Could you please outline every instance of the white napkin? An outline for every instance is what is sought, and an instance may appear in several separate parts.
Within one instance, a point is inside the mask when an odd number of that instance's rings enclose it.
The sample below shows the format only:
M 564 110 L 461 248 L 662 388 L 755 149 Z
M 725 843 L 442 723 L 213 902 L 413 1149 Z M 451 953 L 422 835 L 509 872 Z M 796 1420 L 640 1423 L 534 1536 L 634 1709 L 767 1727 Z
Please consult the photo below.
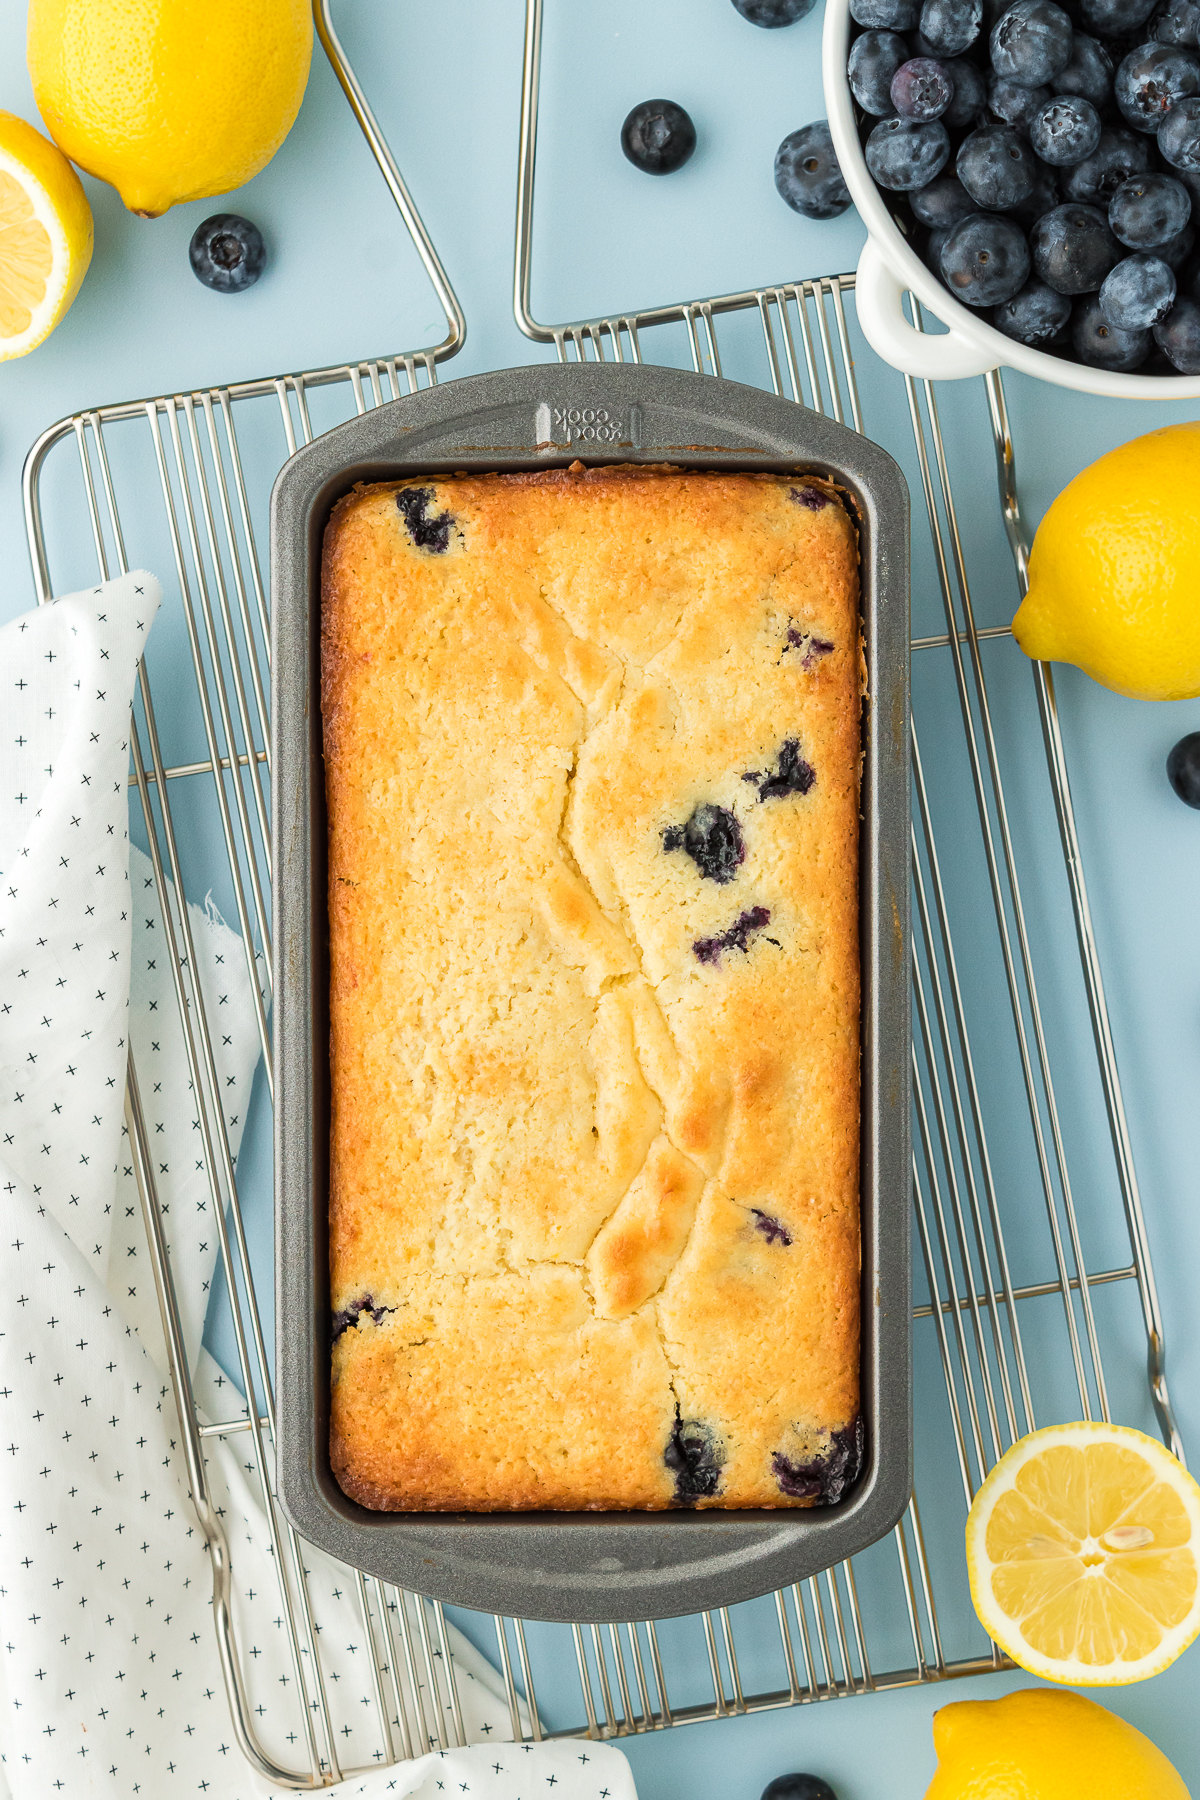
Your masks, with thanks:
M 206 1793 L 227 1800 L 285 1794 L 254 1775 L 234 1744 L 212 1626 L 208 1556 L 188 1498 L 154 1288 L 123 1118 L 126 1039 L 133 1043 L 198 1400 L 216 1416 L 241 1411 L 240 1396 L 200 1343 L 217 1244 L 150 862 L 127 844 L 128 710 L 137 659 L 161 597 L 155 578 L 137 572 L 19 619 L 0 630 L 0 1239 L 5 1271 L 0 1338 L 0 1744 L 12 1797 Z M 452 1647 L 469 1747 L 348 1779 L 331 1793 L 430 1800 L 440 1793 L 510 1800 L 557 1785 L 575 1800 L 636 1800 L 629 1766 L 616 1748 L 584 1742 L 513 1746 L 507 1701 L 497 1672 L 455 1631 Z M 280 1765 L 305 1767 L 290 1658 L 249 1435 L 210 1441 L 209 1473 L 232 1545 L 235 1623 L 261 1743 Z M 353 1573 L 308 1547 L 305 1554 L 341 1762 L 361 1766 L 379 1752 L 367 1642 Z M 232 1154 L 240 1147 L 259 1048 L 244 946 L 209 903 L 188 908 L 205 1005 L 223 1020 L 216 1042 Z M 447 1708 L 442 1688 L 422 1703 Z

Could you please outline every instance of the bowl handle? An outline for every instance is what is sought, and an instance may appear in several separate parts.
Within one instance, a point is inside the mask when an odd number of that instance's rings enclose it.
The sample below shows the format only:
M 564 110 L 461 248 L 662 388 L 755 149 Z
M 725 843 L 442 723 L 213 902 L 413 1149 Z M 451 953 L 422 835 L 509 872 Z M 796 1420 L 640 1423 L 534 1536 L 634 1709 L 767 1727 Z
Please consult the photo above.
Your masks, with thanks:
M 981 374 L 998 366 L 1001 359 L 986 348 L 981 348 L 952 327 L 947 334 L 924 333 L 913 328 L 903 311 L 903 288 L 872 239 L 868 238 L 860 257 L 855 281 L 856 309 L 860 327 L 874 350 L 895 368 L 913 377 L 933 379 L 958 379 Z

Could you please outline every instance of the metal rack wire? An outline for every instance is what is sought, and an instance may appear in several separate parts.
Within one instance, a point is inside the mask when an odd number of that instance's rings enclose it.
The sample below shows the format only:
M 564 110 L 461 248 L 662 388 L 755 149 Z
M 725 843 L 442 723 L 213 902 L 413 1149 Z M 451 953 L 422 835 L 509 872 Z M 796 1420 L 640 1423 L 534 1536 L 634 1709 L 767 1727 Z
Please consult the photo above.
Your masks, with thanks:
M 1013 1438 L 1051 1417 L 1108 1417 L 1114 1367 L 1126 1393 L 1135 1337 L 1146 1346 L 1151 1397 L 1165 1440 L 1181 1455 L 1166 1388 L 1162 1329 L 1049 668 L 1034 668 L 1034 698 L 1047 753 L 1042 778 L 1045 824 L 1057 823 L 1081 972 L 1079 1003 L 1095 1039 L 1094 1103 L 1107 1119 L 1115 1156 L 1106 1181 L 1088 1164 L 1089 1207 L 1075 1201 L 1077 1050 L 1043 991 L 1048 956 L 1061 963 L 1061 924 L 1026 899 L 1030 862 L 1009 796 L 1013 649 L 1007 628 L 978 624 L 960 510 L 935 384 L 897 377 L 871 358 L 866 392 L 900 394 L 929 531 L 928 583 L 945 625 L 912 640 L 918 658 L 913 761 L 915 1208 L 926 1294 L 915 1310 L 918 1380 L 917 1495 L 893 1538 L 814 1580 L 726 1612 L 635 1626 L 552 1626 L 458 1614 L 455 1621 L 499 1663 L 515 1738 L 619 1735 L 1003 1668 L 972 1617 L 954 1544 L 977 1482 Z M 242 1393 L 261 1398 L 236 1417 L 202 1424 L 194 1403 L 136 1075 L 130 1064 L 127 1111 L 194 1499 L 213 1556 L 216 1634 L 238 1742 L 257 1771 L 279 1786 L 318 1788 L 343 1776 L 301 1547 L 269 1492 L 273 1416 L 269 1356 L 189 931 L 178 791 L 208 783 L 215 850 L 236 906 L 253 993 L 259 994 L 255 947 L 269 951 L 267 601 L 253 520 L 280 463 L 312 435 L 311 390 L 325 388 L 343 416 L 403 395 L 461 347 L 466 327 L 454 293 L 331 25 L 328 0 L 314 0 L 319 36 L 441 300 L 448 332 L 438 346 L 364 362 L 90 410 L 59 422 L 32 447 L 24 476 L 27 526 L 39 599 L 53 591 L 43 482 L 73 449 L 78 483 L 62 527 L 86 517 L 104 577 L 170 547 L 206 756 L 168 764 L 148 672 L 142 667 L 131 733 L 132 776 L 159 894 L 224 1264 Z M 561 356 L 641 359 L 676 331 L 695 370 L 721 378 L 724 366 L 863 431 L 865 418 L 853 353 L 853 276 L 831 276 L 549 327 L 530 312 L 542 0 L 526 0 L 514 299 L 520 329 Z M 254 1727 L 253 1684 L 233 1629 L 229 1541 L 208 1493 L 204 1440 L 240 1432 L 251 1436 L 287 1627 L 303 1768 L 281 1768 L 262 1747 Z M 350 1571 L 371 1653 L 378 1746 L 372 1767 L 465 1741 L 446 1612 Z M 1022 584 L 1026 554 L 1003 385 L 996 373 L 984 379 L 1004 524 Z M 256 1017 L 270 1083 L 269 995 L 261 995 Z M 162 510 L 145 505 L 146 438 Z M 249 430 L 258 445 L 252 466 L 241 452 Z

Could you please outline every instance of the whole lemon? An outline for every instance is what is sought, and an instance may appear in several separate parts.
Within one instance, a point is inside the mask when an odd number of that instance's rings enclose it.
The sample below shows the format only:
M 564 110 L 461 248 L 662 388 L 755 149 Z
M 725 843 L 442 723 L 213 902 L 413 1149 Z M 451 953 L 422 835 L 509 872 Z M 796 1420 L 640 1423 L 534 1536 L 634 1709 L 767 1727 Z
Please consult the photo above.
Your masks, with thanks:
M 1200 695 L 1200 422 L 1165 427 L 1118 447 L 1089 466 L 1058 495 L 1038 527 L 1029 563 L 1029 590 L 1011 627 L 1021 649 L 1033 659 L 1072 662 L 1109 689 L 1143 699 L 1173 700 Z
M 1169 1761 L 1143 1733 L 1096 1703 L 1071 1691 L 1029 1688 L 993 1701 L 956 1702 L 935 1713 L 932 1730 L 939 1763 L 925 1800 L 1083 1800 L 1189 1800 L 1188 1789 Z
M 27 54 L 37 105 L 57 145 L 80 168 L 114 185 L 128 208 L 144 217 L 156 217 L 175 204 L 224 193 L 246 182 L 266 165 L 291 129 L 303 97 L 311 61 L 312 23 L 308 0 L 29 0 Z

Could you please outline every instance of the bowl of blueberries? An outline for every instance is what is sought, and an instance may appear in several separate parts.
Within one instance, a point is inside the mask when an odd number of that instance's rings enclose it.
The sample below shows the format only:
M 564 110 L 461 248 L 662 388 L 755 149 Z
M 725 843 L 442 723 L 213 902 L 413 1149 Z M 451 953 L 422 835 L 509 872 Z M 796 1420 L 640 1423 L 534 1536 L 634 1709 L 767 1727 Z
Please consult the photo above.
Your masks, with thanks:
M 1200 395 L 1200 0 L 833 0 L 827 0 L 823 56 L 831 148 L 869 233 L 855 280 L 858 318 L 869 343 L 892 365 L 919 377 L 956 378 L 1006 365 L 1080 391 L 1105 395 L 1181 398 Z M 906 288 L 948 328 L 946 334 L 918 331 L 904 312 Z

